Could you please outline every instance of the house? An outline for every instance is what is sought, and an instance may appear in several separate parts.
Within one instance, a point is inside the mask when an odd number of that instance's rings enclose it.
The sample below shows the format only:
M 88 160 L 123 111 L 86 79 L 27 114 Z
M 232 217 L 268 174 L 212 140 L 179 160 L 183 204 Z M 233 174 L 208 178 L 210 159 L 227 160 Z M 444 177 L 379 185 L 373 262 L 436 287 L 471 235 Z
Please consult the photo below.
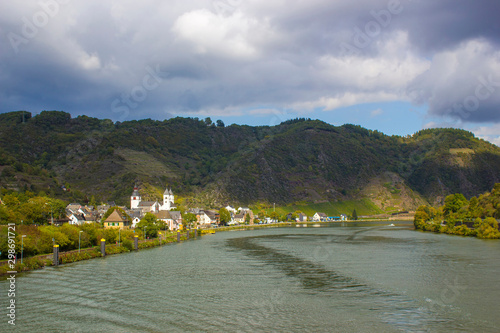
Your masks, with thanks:
M 203 209 L 199 208 L 190 208 L 187 212 L 198 216 L 199 215 L 203 213 Z
M 154 214 L 158 220 L 165 222 L 169 229 L 169 230 L 173 230 L 173 224 L 174 222 L 169 211 L 167 211 L 163 210 L 156 213 L 154 213 Z
M 233 207 L 230 205 L 226 206 L 225 209 L 231 213 L 236 214 L 237 212 L 237 210 Z
M 97 217 L 97 213 L 92 213 L 90 214 L 84 215 L 85 224 L 86 223 L 93 223 L 97 222 L 98 218 Z
M 202 227 L 207 227 L 211 225 L 212 224 L 216 224 L 218 225 L 220 223 L 219 214 L 215 212 L 208 210 L 204 210 L 199 212 L 199 214 L 197 214 L 198 224 Z
M 170 215 L 173 221 L 173 225 L 171 229 L 169 230 L 175 230 L 179 228 L 179 227 L 183 222 L 182 216 L 180 211 L 169 211 Z
M 86 222 L 84 214 L 81 213 L 77 211 L 75 212 L 71 211 L 70 209 L 66 209 L 66 214 L 68 221 L 69 224 L 74 225 L 82 225 Z
M 201 227 L 205 227 L 210 226 L 211 223 L 213 223 L 211 218 L 208 213 L 202 210 L 197 213 L 196 215 L 197 217 L 197 222 Z
M 220 217 L 219 213 L 214 211 L 208 210 L 204 213 L 208 215 L 211 221 L 211 223 L 214 223 L 218 225 L 220 224 Z
M 135 229 L 137 225 L 140 221 L 140 218 L 138 217 L 133 217 L 132 220 L 131 228 L 134 228 Z
M 66 223 L 69 223 L 69 219 L 67 218 L 60 218 L 58 219 L 54 218 L 52 224 L 52 218 L 49 222 L 49 224 L 55 225 L 57 226 L 61 226 Z
M 326 222 L 328 218 L 326 214 L 321 212 L 316 212 L 313 217 L 312 220 L 314 222 Z
M 239 207 L 238 210 L 238 212 L 243 213 L 245 213 L 250 211 L 250 208 L 246 207 Z
M 71 203 L 66 206 L 67 211 L 68 210 L 71 210 L 72 212 L 76 212 L 80 210 L 82 207 L 82 205 L 78 203 Z
M 121 212 L 119 210 L 115 209 L 103 223 L 105 228 L 111 228 L 128 229 L 130 225 L 129 226 L 129 221 L 127 217 L 123 216 Z
M 238 213 L 240 214 L 236 214 L 233 219 L 234 223 L 242 224 L 245 223 L 245 219 L 246 215 L 245 213 Z
M 106 205 L 98 205 L 97 208 L 97 212 L 99 217 L 101 217 L 107 212 L 110 207 L 111 206 L 104 204 Z
M 155 213 L 159 211 L 159 206 L 160 208 L 158 201 L 142 201 L 138 203 L 138 205 L 137 209 L 138 209 L 144 214 L 149 213 L 147 212 Z
M 177 230 L 182 223 L 182 219 L 181 212 L 179 211 L 160 211 L 154 214 L 157 218 L 157 219 L 162 221 L 166 223 L 169 230 Z
M 131 228 L 135 228 L 136 226 L 140 221 L 142 216 L 142 212 L 140 210 L 134 209 L 136 210 L 126 210 L 127 213 L 130 217 L 132 219 Z
M 296 220 L 298 222 L 307 222 L 308 218 L 305 214 L 301 213 L 300 213 Z

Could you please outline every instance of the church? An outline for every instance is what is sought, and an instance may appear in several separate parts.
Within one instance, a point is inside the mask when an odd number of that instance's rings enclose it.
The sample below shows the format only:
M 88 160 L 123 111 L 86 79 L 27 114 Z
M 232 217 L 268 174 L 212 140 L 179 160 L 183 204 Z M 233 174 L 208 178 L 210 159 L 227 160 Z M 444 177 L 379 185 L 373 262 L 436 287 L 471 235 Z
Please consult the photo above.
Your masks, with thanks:
M 163 203 L 156 201 L 143 201 L 140 194 L 137 186 L 135 186 L 133 192 L 131 196 L 130 206 L 131 210 L 140 210 L 144 213 L 151 212 L 155 213 L 161 211 L 169 211 L 176 208 L 175 204 L 174 195 L 171 189 L 167 188 L 163 195 Z

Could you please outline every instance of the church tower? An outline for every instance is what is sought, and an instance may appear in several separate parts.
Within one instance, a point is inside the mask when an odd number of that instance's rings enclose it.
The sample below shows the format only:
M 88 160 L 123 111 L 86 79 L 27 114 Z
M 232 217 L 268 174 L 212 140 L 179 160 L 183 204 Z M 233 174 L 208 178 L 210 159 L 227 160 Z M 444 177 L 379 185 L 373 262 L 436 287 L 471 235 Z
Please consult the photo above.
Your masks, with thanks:
M 161 208 L 161 210 L 164 210 L 168 211 L 176 208 L 174 205 L 174 196 L 172 190 L 167 188 L 164 193 L 163 196 L 163 204 Z
M 138 190 L 137 186 L 134 186 L 134 190 L 131 196 L 131 203 L 130 205 L 131 209 L 135 209 L 138 208 L 139 204 L 141 201 L 141 197 Z

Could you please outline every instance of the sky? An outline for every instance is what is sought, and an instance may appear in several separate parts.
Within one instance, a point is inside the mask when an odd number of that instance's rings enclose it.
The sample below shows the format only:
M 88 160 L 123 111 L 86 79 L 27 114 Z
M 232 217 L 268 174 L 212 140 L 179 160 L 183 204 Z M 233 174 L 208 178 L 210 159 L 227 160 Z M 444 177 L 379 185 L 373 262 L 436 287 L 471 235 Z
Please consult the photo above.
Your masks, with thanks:
M 285 120 L 300 117 L 319 119 L 334 125 L 355 124 L 391 135 L 410 135 L 424 128 L 443 127 L 462 128 L 500 146 L 500 2 L 496 0 L 365 0 L 354 1 L 314 0 L 195 0 L 186 1 L 137 0 L 28 0 L 18 1 L 0 0 L 0 113 L 21 110 L 37 114 L 43 110 L 63 110 L 75 117 L 82 114 L 119 121 L 150 118 L 160 120 L 178 116 L 220 119 L 226 124 L 275 125 Z

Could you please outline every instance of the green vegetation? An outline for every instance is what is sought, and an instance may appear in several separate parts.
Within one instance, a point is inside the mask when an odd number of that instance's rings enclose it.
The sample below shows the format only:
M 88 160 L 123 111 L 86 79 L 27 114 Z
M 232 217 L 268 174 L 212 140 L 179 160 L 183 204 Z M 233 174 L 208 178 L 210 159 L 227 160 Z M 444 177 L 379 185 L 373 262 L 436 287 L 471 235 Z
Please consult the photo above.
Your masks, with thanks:
M 41 193 L 38 195 L 30 191 L 20 192 L 21 193 L 10 190 L 1 189 L 0 194 L 3 194 L 2 199 L 3 205 L 0 205 L 0 224 L 6 224 L 11 223 L 28 225 L 35 224 L 44 224 L 52 217 L 58 219 L 65 216 L 65 208 L 67 204 L 64 201 L 50 198 Z
M 155 238 L 158 236 L 158 232 L 165 229 L 165 222 L 158 220 L 156 216 L 152 213 L 147 212 L 145 215 L 136 226 L 137 231 L 142 234 L 143 239 L 150 238 Z M 144 236 L 144 231 L 146 233 Z
M 230 222 L 231 218 L 229 211 L 225 208 L 222 208 L 219 210 L 220 222 L 223 225 L 227 225 L 228 222 Z
M 20 225 L 16 226 L 16 252 L 21 253 L 21 245 L 23 248 L 23 253 L 25 257 L 52 253 L 53 249 L 53 244 L 59 244 L 61 251 L 69 251 L 79 249 L 79 244 L 82 249 L 100 245 L 100 241 L 103 237 L 108 245 L 117 243 L 119 238 L 123 241 L 127 240 L 133 240 L 134 234 L 133 230 L 123 230 L 119 232 L 117 229 L 104 229 L 95 224 L 85 224 L 80 227 L 72 225 L 66 224 L 60 227 L 54 226 L 48 226 Z M 7 258 L 8 252 L 8 239 L 7 226 L 0 226 L 0 243 L 1 259 Z M 21 240 L 22 235 L 27 235 Z
M 359 215 L 398 211 L 398 199 L 414 196 L 433 203 L 444 194 L 462 193 L 468 198 L 492 188 L 494 179 L 500 179 L 500 148 L 477 138 L 470 132 L 454 129 L 430 129 L 421 131 L 410 137 L 389 136 L 354 125 L 333 126 L 317 120 L 295 119 L 271 127 L 265 126 L 254 127 L 234 125 L 226 126 L 223 122 L 194 118 L 174 118 L 162 121 L 147 120 L 115 122 L 82 116 L 73 118 L 67 113 L 59 111 L 44 111 L 34 117 L 27 111 L 0 114 L 0 181 L 2 188 L 22 193 L 33 192 L 35 197 L 57 198 L 67 202 L 96 203 L 114 200 L 118 206 L 127 204 L 133 184 L 139 184 L 145 200 L 152 199 L 160 194 L 168 183 L 187 206 L 218 208 L 228 203 L 250 205 L 260 202 L 275 202 L 283 207 L 296 203 L 328 202 L 326 209 L 310 209 L 316 211 L 325 211 L 329 214 L 351 213 L 355 208 Z M 399 184 L 383 181 L 378 186 L 391 194 L 391 202 L 384 202 L 374 190 L 373 196 L 362 191 L 374 179 L 385 179 L 385 174 L 393 174 L 400 178 Z M 347 207 L 349 202 L 361 202 L 368 198 L 377 205 L 370 207 Z M 420 203 L 412 203 L 415 209 Z M 41 216 L 35 210 L 34 216 Z
M 358 220 L 358 216 L 356 210 L 354 209 L 352 213 L 352 219 L 354 220 Z
M 468 236 L 476 236 L 479 238 L 500 239 L 500 233 L 497 220 L 500 218 L 500 183 L 496 183 L 490 192 L 484 193 L 478 197 L 474 197 L 468 200 L 461 194 L 453 194 L 446 197 L 444 206 L 437 208 L 425 206 L 419 207 L 415 214 L 414 221 L 415 228 L 421 230 Z
M 383 212 L 368 199 L 363 199 L 361 200 L 350 200 L 334 202 L 315 203 L 317 204 L 303 202 L 285 206 L 276 207 L 276 211 L 280 216 L 284 216 L 290 213 L 295 213 L 295 217 L 301 212 L 311 218 L 316 212 L 323 212 L 329 216 L 339 216 L 343 214 L 350 216 L 355 209 L 361 215 L 369 215 L 382 214 Z M 272 206 L 266 206 L 269 208 L 261 208 L 260 211 L 272 211 Z M 270 216 L 266 212 L 264 216 Z
M 195 214 L 191 213 L 187 213 L 183 215 L 183 224 L 189 228 L 193 227 L 193 225 L 197 220 L 197 218 Z

